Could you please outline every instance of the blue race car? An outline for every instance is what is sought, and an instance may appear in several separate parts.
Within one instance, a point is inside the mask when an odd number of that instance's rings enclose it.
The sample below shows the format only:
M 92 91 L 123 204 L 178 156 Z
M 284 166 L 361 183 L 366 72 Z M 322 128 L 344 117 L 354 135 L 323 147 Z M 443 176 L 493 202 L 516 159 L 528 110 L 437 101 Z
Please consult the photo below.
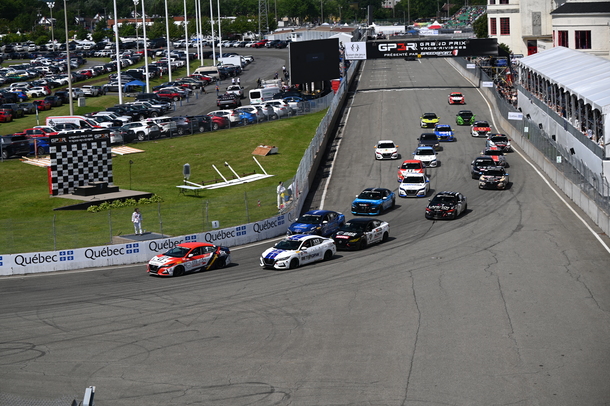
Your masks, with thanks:
M 326 210 L 313 210 L 307 212 L 298 218 L 295 222 L 291 224 L 287 232 L 287 235 L 300 234 L 314 234 L 324 236 L 329 236 L 336 232 L 345 222 L 345 217 L 342 213 Z
M 437 136 L 440 142 L 441 141 L 451 142 L 455 141 L 454 133 L 450 125 L 444 124 L 436 124 L 435 129 L 434 127 L 434 132 Z
M 353 214 L 374 215 L 379 215 L 384 211 L 394 207 L 396 197 L 394 192 L 388 189 L 382 188 L 366 188 L 360 193 L 352 203 L 352 207 L 351 211 Z

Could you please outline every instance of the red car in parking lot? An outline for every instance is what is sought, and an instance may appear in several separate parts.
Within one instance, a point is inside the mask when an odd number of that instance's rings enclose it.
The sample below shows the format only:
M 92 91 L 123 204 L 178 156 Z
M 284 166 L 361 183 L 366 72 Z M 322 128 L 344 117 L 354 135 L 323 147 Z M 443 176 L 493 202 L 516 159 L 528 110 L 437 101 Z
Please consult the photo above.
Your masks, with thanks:
M 212 115 L 208 115 L 212 120 L 212 130 L 225 129 L 230 127 L 230 121 L 227 117 Z
M 0 121 L 3 122 L 10 122 L 13 120 L 13 116 L 12 115 L 8 110 L 0 109 Z
M 45 99 L 46 100 L 37 100 L 33 101 L 33 104 L 37 106 L 38 111 L 43 111 L 50 110 L 52 107 L 52 105 L 50 101 Z

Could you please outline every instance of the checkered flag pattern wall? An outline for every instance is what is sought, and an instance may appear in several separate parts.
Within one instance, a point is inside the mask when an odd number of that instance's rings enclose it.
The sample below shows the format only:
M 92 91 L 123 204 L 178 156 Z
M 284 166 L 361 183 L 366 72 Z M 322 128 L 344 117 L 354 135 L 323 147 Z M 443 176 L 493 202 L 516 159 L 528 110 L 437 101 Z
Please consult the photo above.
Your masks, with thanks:
M 94 141 L 62 144 L 55 145 L 50 147 L 51 162 L 50 173 L 51 194 L 55 196 L 72 193 L 76 187 L 87 185 L 89 182 L 102 181 L 112 185 L 113 181 L 111 148 L 109 140 Z

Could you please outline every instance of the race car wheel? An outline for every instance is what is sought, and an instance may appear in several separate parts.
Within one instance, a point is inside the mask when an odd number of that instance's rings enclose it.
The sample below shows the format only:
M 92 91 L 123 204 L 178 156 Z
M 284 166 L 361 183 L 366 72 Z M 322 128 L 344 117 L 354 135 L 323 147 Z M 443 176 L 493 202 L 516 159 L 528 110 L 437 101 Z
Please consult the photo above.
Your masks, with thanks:
M 389 238 L 389 234 L 386 232 L 385 232 L 382 238 L 382 242 L 387 242 Z
M 139 132 L 138 131 L 137 136 L 138 141 L 143 141 L 147 138 L 146 137 L 144 132 Z
M 217 269 L 221 269 L 225 267 L 226 265 L 226 260 L 223 258 L 218 258 L 216 264 L 215 268 Z
M 391 208 L 393 209 L 395 206 L 395 199 L 392 200 Z
M 185 269 L 184 271 L 184 267 L 180 266 L 179 266 L 177 267 L 176 267 L 173 273 L 174 278 L 175 277 L 178 277 L 184 275 Z
M 213 123 L 212 128 L 215 131 L 219 129 L 219 124 L 217 123 Z
M 359 250 L 362 250 L 367 248 L 367 241 L 366 237 L 363 236 L 359 245 Z
M 5 150 L 3 150 L 1 154 L 2 159 L 8 159 L 9 156 L 7 151 Z
M 328 261 L 328 260 L 332 259 L 333 255 L 332 251 L 331 250 L 327 250 L 324 255 L 324 261 Z
M 275 120 L 279 118 L 278 114 L 273 114 L 271 117 L 272 120 Z
M 299 262 L 298 259 L 295 258 L 291 260 L 289 267 L 290 269 L 294 269 L 298 267 L 299 266 Z

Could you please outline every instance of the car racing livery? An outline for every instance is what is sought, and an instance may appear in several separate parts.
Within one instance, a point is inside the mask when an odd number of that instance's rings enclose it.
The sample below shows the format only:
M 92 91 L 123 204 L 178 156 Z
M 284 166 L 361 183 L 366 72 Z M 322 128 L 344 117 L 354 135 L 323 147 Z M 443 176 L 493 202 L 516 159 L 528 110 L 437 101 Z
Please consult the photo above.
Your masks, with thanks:
M 468 110 L 462 110 L 457 113 L 456 118 L 456 124 L 459 125 L 471 125 L 475 122 L 475 118 L 476 116 L 472 111 Z
M 338 250 L 358 250 L 366 248 L 369 245 L 387 241 L 389 237 L 390 227 L 388 223 L 379 219 L 369 218 L 354 218 L 345 223 L 333 237 Z
M 331 235 L 339 229 L 339 227 L 345 223 L 345 217 L 342 213 L 326 210 L 313 210 L 307 212 L 301 216 L 293 223 L 289 227 L 286 235 L 299 234 L 312 234 L 326 236 Z
M 333 239 L 319 236 L 309 235 L 292 235 L 278 242 L 275 246 L 264 251 L 260 258 L 260 266 L 264 268 L 279 269 L 294 269 L 305 264 L 325 260 L 329 260 L 336 254 L 336 246 Z
M 352 207 L 351 211 L 353 214 L 378 215 L 384 211 L 394 207 L 395 205 L 395 195 L 393 191 L 383 188 L 366 188 L 360 193 L 352 203 Z
M 489 134 L 487 138 L 486 143 L 487 147 L 496 147 L 504 152 L 512 152 L 512 147 L 509 139 L 506 135 L 502 134 Z
M 418 147 L 413 153 L 414 160 L 421 160 L 426 167 L 436 167 L 438 164 L 436 151 L 431 147 L 426 146 L 422 147 Z
M 154 257 L 150 260 L 147 267 L 147 271 L 150 275 L 167 276 L 180 276 L 188 272 L 192 272 L 208 270 L 214 268 L 223 268 L 231 263 L 229 248 L 201 242 L 180 243 L 170 250 Z
M 390 159 L 394 160 L 399 158 L 399 154 L 397 149 L 399 145 L 395 145 L 393 141 L 389 140 L 380 140 L 375 146 L 375 159 L 378 160 Z
M 405 176 L 410 173 L 421 173 L 425 174 L 426 170 L 425 166 L 422 161 L 418 160 L 405 160 L 398 168 L 397 176 L 398 178 L 398 182 L 401 182 L 404 177 Z
M 482 157 L 483 156 L 489 156 L 493 159 L 496 164 L 496 166 L 509 167 L 508 163 L 504 154 L 502 151 L 495 147 L 489 147 L 485 149 L 481 152 Z
M 490 167 L 485 173 L 480 176 L 479 181 L 479 189 L 486 189 L 490 188 L 495 189 L 507 189 L 509 182 L 509 175 L 505 171 L 504 167 Z
M 420 118 L 420 127 L 425 128 L 429 128 L 433 127 L 439 122 L 440 118 L 434 113 L 424 113 Z
M 401 183 L 399 187 L 399 197 L 405 198 L 410 197 L 424 197 L 428 194 L 430 187 L 430 180 L 426 175 L 422 174 L 415 173 L 411 173 L 406 175 Z
M 458 92 L 453 92 L 449 94 L 448 98 L 448 102 L 450 105 L 457 104 L 465 104 L 465 99 L 462 93 Z
M 438 136 L 434 133 L 422 133 L 418 138 L 418 146 L 428 146 L 433 148 L 438 151 L 442 148 L 440 145 Z
M 472 137 L 484 137 L 486 138 L 491 131 L 491 128 L 488 122 L 480 120 L 481 121 L 475 121 L 471 127 L 471 133 Z
M 455 219 L 462 213 L 467 212 L 467 204 L 466 197 L 459 192 L 443 191 L 444 192 L 437 193 L 435 197 L 431 199 L 425 210 L 425 217 L 428 219 Z
M 497 166 L 495 162 L 492 157 L 483 155 L 475 158 L 471 163 L 471 173 L 472 179 L 479 179 L 482 174 L 483 174 L 490 168 Z
M 434 129 L 434 132 L 438 138 L 440 142 L 452 142 L 456 140 L 454 136 L 454 132 L 451 127 L 450 125 L 444 124 L 437 124 Z

